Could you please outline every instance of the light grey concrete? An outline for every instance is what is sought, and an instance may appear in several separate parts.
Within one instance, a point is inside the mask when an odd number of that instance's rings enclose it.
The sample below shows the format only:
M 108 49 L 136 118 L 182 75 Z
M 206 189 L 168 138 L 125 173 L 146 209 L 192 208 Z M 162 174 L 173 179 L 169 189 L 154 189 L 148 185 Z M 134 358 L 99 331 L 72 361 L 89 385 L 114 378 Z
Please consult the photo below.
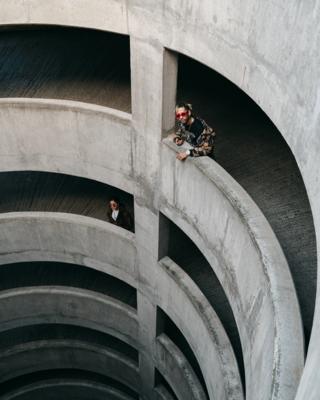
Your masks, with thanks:
M 53 0 L 45 4 L 40 0 L 32 0 L 27 2 L 19 0 L 14 0 L 7 4 L 3 1 L 0 2 L 0 7 L 2 10 L 0 22 L 5 25 L 10 23 L 19 24 L 27 24 L 31 23 L 40 24 L 66 25 L 87 27 L 96 29 L 107 30 L 122 33 L 127 33 L 127 13 L 125 0 L 95 0 L 88 5 L 87 0 L 73 0 L 69 1 L 59 0 Z
M 174 400 L 173 396 L 172 396 L 164 386 L 160 385 L 157 385 L 154 390 L 156 394 L 155 400 Z
M 318 131 L 320 117 L 319 76 L 320 55 L 318 51 L 320 39 L 319 30 L 320 2 L 316 0 L 302 2 L 293 0 L 287 4 L 247 0 L 240 2 L 229 0 L 223 3 L 204 0 L 200 3 L 189 0 L 182 3 L 177 0 L 168 2 L 133 0 L 122 2 L 95 0 L 91 2 L 70 0 L 45 2 L 38 0 L 16 0 L 9 2 L 1 0 L 1 24 L 61 24 L 90 27 L 127 33 L 134 37 L 136 53 L 132 56 L 138 61 L 141 50 L 141 62 L 146 65 L 139 74 L 137 65 L 133 67 L 136 88 L 143 82 L 139 97 L 135 88 L 133 95 L 137 102 L 144 99 L 150 100 L 135 109 L 135 128 L 139 133 L 138 149 L 135 153 L 137 168 L 136 175 L 139 179 L 139 187 L 137 191 L 142 199 L 146 197 L 154 199 L 158 161 L 157 147 L 153 139 L 148 143 L 152 149 L 148 154 L 143 142 L 150 138 L 152 123 L 147 130 L 140 129 L 144 124 L 146 116 L 154 112 L 154 105 L 162 103 L 158 85 L 161 69 L 156 68 L 161 47 L 166 47 L 190 56 L 216 70 L 236 84 L 256 101 L 276 125 L 290 146 L 301 170 L 307 189 L 313 212 L 317 238 L 320 234 L 320 211 L 319 206 L 320 188 L 318 155 L 320 146 Z M 320 390 L 319 376 L 320 348 L 318 341 L 320 330 L 320 301 L 318 296 L 314 329 L 310 344 L 310 350 L 298 399 L 317 400 Z M 297 375 L 282 384 L 271 386 L 270 379 L 273 368 L 281 374 L 295 364 L 282 359 L 273 365 L 267 357 L 261 361 L 268 363 L 266 380 L 262 374 L 255 382 L 261 382 L 262 398 L 269 398 L 268 392 L 273 390 L 272 398 L 293 399 L 302 366 L 297 368 Z M 291 316 L 289 311 L 279 320 L 289 327 Z M 202 233 L 194 232 L 194 242 L 203 244 Z M 246 277 L 237 275 L 235 284 L 245 285 Z M 156 115 L 156 138 L 161 127 L 161 117 Z M 258 303 L 262 298 L 248 291 L 248 295 Z M 281 302 L 281 296 L 286 293 L 286 285 L 280 282 L 283 291 L 276 300 Z M 249 367 L 250 362 L 259 362 L 253 355 L 247 367 L 256 373 L 254 366 Z M 257 399 L 255 391 L 248 391 L 248 398 Z M 254 258 L 249 262 L 252 270 L 258 265 Z M 231 306 L 241 308 L 238 300 L 234 299 Z M 250 348 L 250 339 L 243 339 L 243 345 Z M 289 328 L 286 336 L 296 339 Z M 275 356 L 283 357 L 283 353 L 272 352 Z M 257 281 L 267 292 L 269 287 Z M 151 200 L 150 210 L 155 206 Z M 249 323 L 248 329 L 256 325 Z M 150 68 L 148 60 L 153 62 Z M 210 242 L 205 246 L 210 249 Z M 271 280 L 271 291 L 274 286 Z
M 126 282 L 132 286 L 136 286 L 137 265 L 134 234 L 109 223 L 83 216 L 63 213 L 47 212 L 20 212 L 0 214 L 0 265 L 14 262 L 35 261 L 57 261 L 83 265 L 110 274 Z
M 33 325 L 47 323 L 54 323 L 67 324 L 85 327 L 112 335 L 138 349 L 138 322 L 135 310 L 121 302 L 104 295 L 84 289 L 52 286 L 38 287 L 27 287 L 8 290 L 0 293 L 1 308 L 0 319 L 0 332 L 29 325 Z
M 0 360 L 0 382 L 2 383 L 13 378 L 38 371 L 54 369 L 78 369 L 102 374 L 118 381 L 128 386 L 135 391 L 139 391 L 139 370 L 137 365 L 130 359 L 110 349 L 74 340 L 42 340 L 14 346 L 7 350 L 2 350 Z
M 161 373 L 169 383 L 179 400 L 206 400 L 206 395 L 197 377 L 185 357 L 177 347 L 165 334 L 161 334 L 157 339 L 156 347 L 157 349 L 157 359 L 156 361 L 157 367 Z
M 242 344 L 246 377 L 246 388 L 247 398 L 260 399 L 276 398 L 280 396 L 294 396 L 303 366 L 303 337 L 300 313 L 295 291 L 287 263 L 275 236 L 262 214 L 248 195 L 219 165 L 206 158 L 191 160 L 181 163 L 174 158 L 175 144 L 168 143 L 163 144 L 161 189 L 162 195 L 160 210 L 185 232 L 201 250 L 213 268 L 227 295 L 237 323 Z M 289 343 L 287 338 L 293 331 L 294 335 Z
M 1 148 L 0 153 L 0 171 L 27 170 L 38 170 L 63 173 L 85 177 L 106 183 L 132 193 L 133 189 L 132 180 L 133 173 L 132 164 L 132 145 L 130 128 L 131 118 L 130 114 L 105 107 L 64 100 L 18 99 L 0 99 Z
M 54 400 L 58 398 L 65 398 L 81 400 L 86 400 L 89 398 L 93 398 L 96 400 L 132 400 L 132 398 L 116 389 L 97 382 L 72 379 L 51 379 L 49 380 L 45 380 L 24 386 L 18 389 L 11 391 L 10 393 L 0 397 L 1 400 L 24 400 L 31 399 Z
M 243 399 L 243 392 L 237 364 L 230 342 L 220 321 L 209 303 L 199 289 L 186 273 L 177 265 L 167 257 L 158 262 L 159 268 L 157 272 L 157 287 L 155 293 L 156 302 L 175 323 L 185 337 L 193 351 L 199 364 L 211 399 Z

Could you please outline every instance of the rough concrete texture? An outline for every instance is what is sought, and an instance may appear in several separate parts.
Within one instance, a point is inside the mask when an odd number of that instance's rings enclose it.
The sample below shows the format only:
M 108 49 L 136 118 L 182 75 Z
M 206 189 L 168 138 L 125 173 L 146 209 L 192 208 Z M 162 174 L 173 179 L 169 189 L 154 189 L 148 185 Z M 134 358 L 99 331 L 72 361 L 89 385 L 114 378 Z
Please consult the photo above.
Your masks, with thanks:
M 80 400 L 85 400 L 89 398 L 93 398 L 97 400 L 131 400 L 133 398 L 111 387 L 94 382 L 79 382 L 76 380 L 70 380 L 66 379 L 61 381 L 59 380 L 56 381 L 52 379 L 52 380 L 42 382 L 28 385 L 18 390 L 16 390 L 5 396 L 0 396 L 1 400 L 45 400 L 52 400 L 66 396 L 71 399 L 76 398 Z
M 136 249 L 134 243 L 134 235 L 130 232 L 114 225 L 79 215 L 57 213 L 33 212 L 28 213 L 12 213 L 2 214 L 0 223 L 2 227 L 0 232 L 1 242 L 0 264 L 22 261 L 57 261 L 84 265 L 110 274 L 134 286 L 136 271 Z M 12 231 L 17 232 L 16 240 L 12 241 Z M 100 246 L 100 239 L 104 245 Z M 104 236 L 102 241 L 100 235 Z
M 189 160 L 182 165 L 173 158 L 169 143 L 163 145 L 162 161 L 163 161 L 161 185 L 162 199 L 160 210 L 188 234 L 207 258 L 225 290 L 236 319 L 242 344 L 246 378 L 247 395 L 254 393 L 254 398 L 270 398 L 269 390 L 273 390 L 272 382 L 277 382 L 277 390 L 288 390 L 288 381 L 292 380 L 296 382 L 291 388 L 291 395 L 295 393 L 297 381 L 303 365 L 303 337 L 299 309 L 294 288 L 286 261 L 277 240 L 264 217 L 247 194 L 221 167 L 207 159 Z M 277 373 L 271 372 L 274 364 L 282 363 L 296 366 L 290 370 L 286 368 L 281 372 L 278 368 Z M 288 343 L 285 332 L 296 332 L 295 341 Z M 199 192 L 207 200 L 199 210 Z M 258 380 L 264 382 L 269 381 L 264 394 Z M 233 236 L 237 231 L 237 241 Z M 263 363 L 258 362 L 263 357 Z M 284 361 L 288 357 L 288 363 Z
M 157 276 L 158 285 L 155 296 L 158 305 L 171 317 L 187 340 L 200 364 L 204 377 L 206 383 L 206 387 L 211 397 L 217 397 L 222 399 L 227 395 L 227 399 L 243 399 L 241 383 L 237 364 L 228 338 L 217 316 L 212 308 L 197 286 L 194 283 L 173 261 L 166 257 L 160 261 Z M 168 301 L 173 292 L 175 295 L 174 302 Z M 187 321 L 194 321 L 197 320 L 197 324 L 191 324 Z M 200 314 L 200 318 L 196 317 Z
M 157 339 L 157 349 L 158 359 L 157 366 L 160 372 L 161 371 L 173 388 L 175 388 L 175 393 L 179 400 L 185 399 L 188 400 L 205 400 L 206 396 L 197 378 L 190 365 L 182 353 L 166 335 L 162 334 Z
M 85 370 L 97 373 L 104 373 L 105 375 L 118 380 L 137 392 L 139 379 L 138 370 L 138 365 L 120 354 L 109 349 L 86 343 L 69 340 L 50 340 L 52 341 L 41 340 L 41 341 L 22 344 L 13 347 L 9 350 L 1 352 L 1 358 L 0 365 L 1 375 L 0 382 L 2 383 L 17 376 L 35 372 L 46 368 L 51 369 L 67 368 Z
M 6 100 L 2 99 L 0 120 L 2 125 L 1 132 L 3 143 L 1 154 L 1 171 L 24 170 L 35 170 L 57 172 L 63 171 L 72 175 L 86 177 L 106 183 L 132 193 L 132 178 L 133 174 L 132 163 L 132 148 L 130 126 L 131 116 L 127 113 L 98 106 L 67 101 L 32 99 L 16 99 Z M 100 154 L 96 151 L 98 145 L 103 150 Z M 116 136 L 117 142 L 111 139 Z M 35 143 L 32 138 L 37 138 Z
M 31 132 L 38 134 L 28 135 L 29 147 L 22 140 L 7 134 L 6 143 L 12 141 L 13 156 L 2 154 L 1 170 L 28 169 L 59 171 L 96 179 L 111 184 L 135 194 L 136 241 L 138 265 L 138 289 L 150 307 L 155 306 L 153 296 L 157 268 L 159 163 L 171 165 L 175 154 L 170 150 L 163 161 L 160 157 L 160 138 L 163 126 L 170 126 L 170 121 L 163 121 L 160 105 L 172 100 L 175 94 L 164 88 L 163 63 L 164 47 L 179 52 L 202 62 L 236 84 L 262 108 L 281 133 L 292 151 L 303 178 L 313 214 L 315 230 L 318 237 L 320 224 L 319 200 L 320 190 L 318 151 L 320 147 L 318 131 L 320 109 L 319 102 L 319 30 L 320 2 L 316 0 L 302 3 L 295 0 L 284 6 L 278 3 L 228 0 L 224 3 L 205 0 L 200 3 L 188 0 L 183 3 L 177 0 L 168 2 L 133 0 L 129 2 L 72 0 L 45 2 L 38 0 L 16 0 L 9 3 L 2 0 L 0 21 L 3 25 L 18 24 L 52 24 L 81 26 L 130 34 L 131 45 L 132 131 L 128 128 L 127 141 L 132 132 L 134 140 L 132 150 L 124 153 L 132 155 L 132 167 L 120 164 L 134 173 L 119 174 L 113 167 L 120 159 L 114 156 L 108 165 L 103 162 L 93 169 L 91 160 L 104 156 L 109 143 L 100 152 L 102 141 L 89 152 L 87 163 L 75 156 L 74 146 L 69 146 L 71 157 L 59 157 L 53 138 L 49 142 L 55 156 L 49 158 L 45 137 L 37 148 L 40 132 L 36 130 L 38 118 L 48 137 L 58 131 L 48 128 L 57 116 L 48 111 L 46 122 L 41 121 L 41 113 L 20 119 L 13 114 L 2 119 L 8 126 L 10 133 L 16 120 L 17 136 L 34 118 Z M 213 267 L 222 267 L 213 256 L 211 238 L 216 239 L 218 260 L 233 259 L 232 266 L 237 267 L 226 271 L 233 279 L 220 279 L 227 292 L 238 323 L 244 353 L 245 369 L 251 371 L 246 395 L 248 399 L 294 399 L 301 370 L 301 327 L 291 328 L 297 321 L 296 300 L 290 302 L 295 293 L 286 263 L 281 263 L 286 278 L 269 272 L 279 263 L 254 254 L 257 230 L 253 229 L 256 219 L 252 218 L 249 231 L 243 211 L 253 211 L 243 205 L 243 197 L 231 207 L 227 200 L 222 201 L 223 190 L 233 188 L 227 174 L 223 174 L 224 185 L 214 179 L 209 182 L 204 168 L 195 169 L 206 161 L 187 162 L 177 168 L 178 174 L 175 182 L 173 174 L 166 170 L 164 201 L 180 206 L 170 211 L 166 203 L 167 216 L 183 229 L 190 232 L 193 225 L 191 236 Z M 319 301 L 318 297 L 307 361 L 296 399 L 318 399 L 320 390 L 319 370 L 320 350 L 318 343 L 320 327 Z M 198 221 L 198 215 L 192 207 L 197 195 L 203 199 L 210 195 L 223 208 L 220 214 L 206 201 Z M 279 246 L 268 230 L 259 233 L 259 245 L 265 242 L 264 256 Z M 153 349 L 146 358 L 144 383 L 152 374 Z M 200 183 L 185 178 L 187 174 L 195 172 Z M 292 349 L 287 337 L 297 340 L 297 350 Z M 140 326 L 144 331 L 149 317 L 147 312 Z M 76 129 L 75 124 L 63 139 L 68 140 Z M 286 312 L 278 314 L 278 308 L 289 303 Z M 243 320 L 236 316 L 247 312 L 252 317 Z M 206 216 L 210 216 L 212 227 L 207 227 Z M 68 118 L 61 117 L 60 122 L 63 127 Z M 139 332 L 151 342 L 147 332 Z M 299 359 L 296 365 L 288 356 Z M 18 151 L 20 141 L 26 147 Z M 277 324 L 269 326 L 274 317 Z M 186 222 L 185 213 L 193 224 Z M 232 218 L 228 218 L 227 212 L 232 212 Z M 10 234 L 15 237 L 16 230 Z

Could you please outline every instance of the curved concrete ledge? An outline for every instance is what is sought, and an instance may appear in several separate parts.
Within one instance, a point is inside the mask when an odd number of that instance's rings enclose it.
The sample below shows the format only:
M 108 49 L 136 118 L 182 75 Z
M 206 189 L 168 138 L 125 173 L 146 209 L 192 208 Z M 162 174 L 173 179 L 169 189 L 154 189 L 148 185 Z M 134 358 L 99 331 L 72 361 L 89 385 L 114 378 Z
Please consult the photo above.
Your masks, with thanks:
M 0 264 L 29 261 L 48 261 L 65 262 L 90 267 L 112 275 L 126 282 L 132 286 L 136 287 L 136 250 L 134 240 L 134 234 L 107 222 L 79 215 L 50 212 L 20 212 L 0 214 Z
M 132 160 L 131 115 L 123 112 L 105 107 L 78 102 L 62 100 L 49 100 L 22 98 L 12 98 L 10 99 L 0 99 L 1 146 L 0 155 L 0 171 L 34 170 L 64 173 L 84 177 L 112 185 L 128 192 L 133 193 L 132 177 L 133 173 Z
M 156 346 L 157 361 L 156 359 L 157 368 L 170 384 L 172 388 L 179 400 L 206 400 L 207 398 L 201 385 L 198 379 L 187 360 L 181 352 L 169 338 L 164 333 L 157 337 Z
M 1 0 L 0 5 L 3 10 L 0 19 L 0 24 L 4 25 L 29 24 L 60 25 L 84 27 L 111 31 L 125 34 L 128 31 L 127 22 L 126 0 L 110 0 L 106 1 L 100 0 L 94 0 L 88 4 L 88 0 L 53 0 L 45 4 L 40 0 L 34 0 L 27 2 L 20 0 L 16 0 L 8 4 Z
M 115 351 L 75 340 L 44 340 L 21 344 L 0 352 L 0 382 L 4 382 L 13 378 L 38 371 L 63 368 L 79 369 L 81 370 L 99 373 L 112 378 L 128 386 L 135 391 L 139 390 L 139 370 L 137 365 L 131 360 Z
M 156 300 L 162 309 L 166 312 L 179 328 L 184 335 L 195 355 L 202 371 L 210 398 L 215 399 L 235 399 L 239 400 L 243 399 L 243 395 L 241 381 L 237 364 L 230 342 L 220 321 L 209 303 L 199 289 L 187 274 L 176 264 L 170 259 L 166 257 L 159 262 L 159 272 L 157 276 Z M 172 292 L 175 293 L 174 302 L 168 302 Z
M 221 283 L 232 307 L 238 327 L 243 349 L 248 399 L 290 399 L 294 397 L 303 367 L 304 355 L 302 326 L 299 308 L 292 280 L 287 263 L 279 244 L 267 221 L 248 194 L 217 164 L 208 158 L 202 158 L 181 163 L 175 159 L 175 145 L 166 140 L 162 147 L 162 170 L 160 211 L 172 220 L 194 241 L 210 263 Z M 206 202 L 200 201 L 205 196 Z M 291 341 L 286 340 L 290 335 Z
M 52 400 L 58 398 L 75 398 L 71 396 L 76 396 L 77 400 L 86 400 L 89 398 L 93 398 L 96 400 L 131 400 L 133 398 L 114 388 L 102 384 L 98 382 L 86 381 L 73 379 L 51 379 L 49 380 L 45 380 L 24 386 L 12 391 L 4 396 L 0 396 L 0 400 L 24 400 L 33 399 Z
M 56 323 L 67 324 L 85 327 L 112 335 L 138 349 L 138 322 L 135 310 L 121 302 L 104 295 L 83 289 L 48 286 L 43 287 L 29 287 L 7 290 L 0 293 L 1 310 L 0 317 L 0 332 L 29 325 L 34 325 L 46 323 Z

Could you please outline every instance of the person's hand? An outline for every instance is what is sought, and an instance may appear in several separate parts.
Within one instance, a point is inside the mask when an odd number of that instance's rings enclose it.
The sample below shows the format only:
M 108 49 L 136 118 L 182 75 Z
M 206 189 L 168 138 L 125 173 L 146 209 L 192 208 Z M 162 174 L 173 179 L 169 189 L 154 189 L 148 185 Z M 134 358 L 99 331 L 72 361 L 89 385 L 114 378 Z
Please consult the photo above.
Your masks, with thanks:
M 176 158 L 181 161 L 185 160 L 188 156 L 189 155 L 185 152 L 179 152 L 181 153 L 177 153 Z
M 178 146 L 180 146 L 184 143 L 184 139 L 178 136 L 177 135 L 174 139 L 174 143 Z

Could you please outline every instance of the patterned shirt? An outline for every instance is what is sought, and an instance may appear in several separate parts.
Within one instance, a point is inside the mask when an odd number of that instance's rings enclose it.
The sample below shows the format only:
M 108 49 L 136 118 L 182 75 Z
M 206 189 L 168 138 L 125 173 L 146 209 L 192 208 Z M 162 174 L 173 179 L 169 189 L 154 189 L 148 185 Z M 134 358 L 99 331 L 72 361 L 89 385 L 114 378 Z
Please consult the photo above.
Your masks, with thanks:
M 214 145 L 214 138 L 216 134 L 215 132 L 204 120 L 197 117 L 193 117 L 194 119 L 191 125 L 184 124 L 180 123 L 178 128 L 177 135 L 188 142 L 194 148 L 190 150 L 190 156 L 194 157 L 205 156 L 213 155 Z

